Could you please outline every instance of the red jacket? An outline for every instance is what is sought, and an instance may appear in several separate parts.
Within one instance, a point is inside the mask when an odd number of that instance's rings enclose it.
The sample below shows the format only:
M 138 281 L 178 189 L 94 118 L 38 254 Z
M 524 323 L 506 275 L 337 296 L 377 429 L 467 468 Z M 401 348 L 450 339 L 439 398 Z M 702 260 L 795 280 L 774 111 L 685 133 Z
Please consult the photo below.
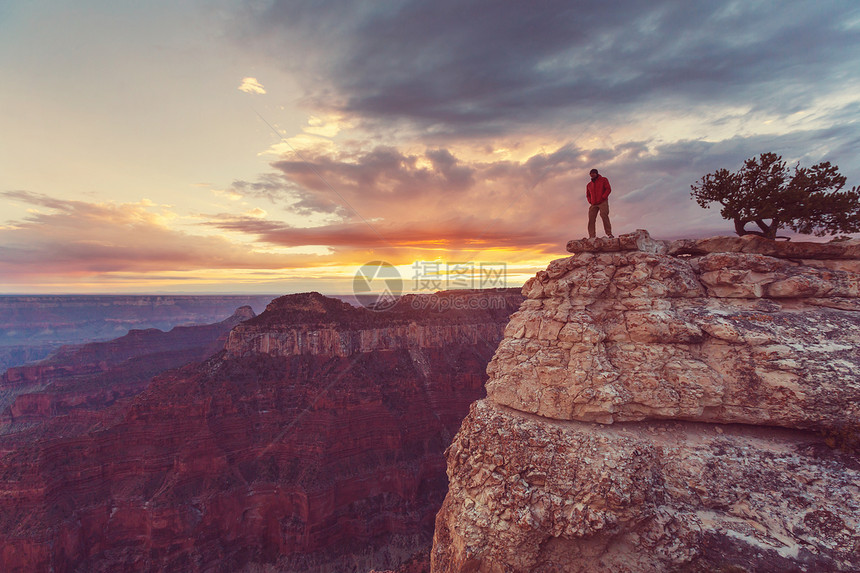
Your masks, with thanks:
M 600 204 L 607 199 L 611 192 L 610 184 L 607 178 L 599 175 L 597 179 L 589 182 L 587 185 L 587 189 L 586 194 L 589 204 L 594 205 Z

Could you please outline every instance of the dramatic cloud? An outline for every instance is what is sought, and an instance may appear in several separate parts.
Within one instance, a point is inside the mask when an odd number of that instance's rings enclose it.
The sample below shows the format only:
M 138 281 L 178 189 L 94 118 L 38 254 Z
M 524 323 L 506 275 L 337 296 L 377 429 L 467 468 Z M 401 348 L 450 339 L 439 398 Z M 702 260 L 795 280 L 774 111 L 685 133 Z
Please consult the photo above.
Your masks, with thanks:
M 309 58 L 282 60 L 290 72 L 307 79 L 304 103 L 313 113 L 334 115 L 352 127 L 349 140 L 340 134 L 340 144 L 289 148 L 257 182 L 236 181 L 233 190 L 280 204 L 303 216 L 328 216 L 328 223 L 305 228 L 266 221 L 264 225 L 237 219 L 215 223 L 278 245 L 325 244 L 340 248 L 388 244 L 409 249 L 411 231 L 417 242 L 428 241 L 436 228 L 435 243 L 454 249 L 495 244 L 549 254 L 562 251 L 566 240 L 584 235 L 587 206 L 583 194 L 589 168 L 596 167 L 613 182 L 612 218 L 617 231 L 646 228 L 661 239 L 732 232 L 715 210 L 703 210 L 690 199 L 690 184 L 718 168 L 738 169 L 746 158 L 774 150 L 790 162 L 834 161 L 854 185 L 860 174 L 854 151 L 860 138 L 855 112 L 860 108 L 860 7 L 850 1 L 826 0 L 813 8 L 806 2 L 755 1 L 702 4 L 679 0 L 590 2 L 497 3 L 486 0 L 395 0 L 383 4 L 274 0 L 251 23 L 252 34 L 275 54 L 307 49 Z
M 437 224 L 439 228 L 439 241 L 451 241 L 471 235 L 477 237 L 481 229 L 502 224 L 510 237 L 530 237 L 538 243 L 560 240 L 556 228 L 540 224 L 540 234 L 530 230 L 535 215 L 547 221 L 558 216 L 558 210 L 540 213 L 547 200 L 573 182 L 577 170 L 583 170 L 587 157 L 575 148 L 564 148 L 547 155 L 537 155 L 522 164 L 508 161 L 490 163 L 460 159 L 447 149 L 430 149 L 421 154 L 406 154 L 394 148 L 380 146 L 365 152 L 302 156 L 303 160 L 286 158 L 272 164 L 282 175 L 280 198 L 299 214 L 324 213 L 337 214 L 344 222 L 363 223 L 368 227 L 385 226 L 429 229 Z M 278 195 L 272 185 L 273 177 L 269 176 L 259 184 L 236 182 L 235 188 L 273 198 Z M 580 197 L 563 190 L 553 201 L 570 212 Z M 457 228 L 451 227 L 451 222 L 467 220 Z M 472 231 L 465 232 L 464 225 L 472 226 Z
M 0 193 L 4 200 L 22 202 L 32 206 L 31 213 L 25 220 L 7 223 L 0 231 L 0 275 L 7 281 L 16 275 L 64 275 L 133 272 L 145 273 L 158 271 L 200 269 L 270 269 L 313 264 L 314 256 L 291 257 L 261 253 L 217 236 L 196 236 L 167 228 L 167 214 L 152 210 L 151 204 L 100 204 L 56 199 L 45 195 L 22 192 Z
M 791 164 L 836 163 L 851 186 L 860 184 L 860 5 L 854 0 L 729 0 L 709 3 L 684 0 L 640 0 L 505 2 L 486 0 L 270 0 L 220 4 L 217 11 L 192 2 L 179 11 L 194 25 L 178 25 L 177 10 L 154 6 L 134 11 L 151 19 L 130 18 L 127 7 L 111 4 L 112 21 L 129 24 L 97 31 L 91 8 L 63 20 L 39 3 L 27 4 L 0 43 L 7 42 L 8 65 L 29 89 L 0 92 L 19 111 L 3 116 L 6 193 L 0 197 L 13 205 L 0 225 L 0 277 L 145 274 L 175 277 L 181 272 L 282 275 L 350 274 L 349 265 L 382 258 L 402 265 L 414 260 L 505 260 L 529 274 L 565 252 L 566 241 L 586 234 L 588 169 L 597 168 L 612 181 L 611 214 L 615 234 L 643 228 L 662 239 L 732 233 L 716 209 L 701 209 L 690 197 L 690 185 L 717 168 L 739 169 L 745 159 L 773 150 Z M 92 90 L 104 76 L 120 78 L 110 90 Z M 210 190 L 189 186 L 189 181 L 211 181 Z M 54 196 L 14 191 L 51 191 L 66 186 Z M 174 36 L 151 35 L 150 29 L 173 30 Z M 143 194 L 172 208 L 144 203 Z M 72 148 L 48 142 L 74 141 Z
M 445 148 L 431 148 L 422 153 L 406 153 L 384 145 L 363 151 L 293 156 L 271 163 L 277 172 L 266 174 L 256 183 L 234 182 L 236 192 L 263 197 L 308 218 L 318 214 L 335 218 L 335 222 L 302 226 L 248 216 L 218 215 L 206 223 L 225 230 L 247 234 L 264 243 L 288 247 L 326 245 L 341 253 L 363 248 L 388 250 L 398 261 L 417 256 L 434 258 L 433 250 L 453 256 L 499 249 L 528 256 L 562 256 L 567 240 L 585 235 L 587 205 L 584 196 L 588 170 L 596 166 L 611 179 L 614 191 L 611 200 L 612 218 L 616 231 L 625 232 L 644 227 L 660 239 L 733 233 L 731 225 L 720 218 L 717 209 L 703 210 L 690 198 L 690 185 L 717 168 L 739 169 L 743 160 L 771 147 L 782 150 L 787 161 L 812 165 L 823 149 L 834 148 L 853 136 L 852 126 L 777 136 L 738 137 L 719 142 L 685 141 L 657 144 L 636 140 L 608 148 L 584 149 L 570 144 L 517 161 L 466 159 Z
M 381 250 L 403 248 L 409 249 L 410 253 L 443 249 L 447 252 L 482 251 L 489 248 L 521 249 L 525 246 L 545 246 L 555 238 L 539 229 L 515 229 L 498 222 L 461 217 L 429 223 L 414 222 L 398 225 L 387 223 L 349 223 L 303 228 L 298 228 L 271 221 L 265 221 L 252 217 L 223 215 L 220 219 L 208 223 L 224 230 L 237 231 L 258 236 L 263 242 L 285 246 L 327 245 L 343 250 L 362 249 L 374 249 Z M 558 250 L 558 244 L 548 245 Z
M 533 129 L 536 123 L 544 125 L 614 121 L 657 109 L 687 111 L 715 105 L 721 115 L 731 108 L 786 116 L 811 106 L 835 87 L 857 88 L 855 67 L 860 50 L 859 8 L 853 1 L 825 0 L 819 3 L 770 1 L 705 3 L 680 0 L 590 2 L 550 1 L 534 3 L 481 0 L 396 1 L 379 4 L 275 0 L 256 23 L 273 42 L 313 42 L 317 57 L 307 62 L 315 80 L 307 98 L 314 106 L 387 121 L 406 120 L 434 134 L 461 135 L 498 134 L 511 129 Z M 316 45 L 325 36 L 327 48 Z
M 611 177 L 613 165 L 627 165 L 626 171 L 639 174 L 628 178 L 618 176 L 613 203 L 615 221 L 630 229 L 647 225 L 649 215 L 663 234 L 677 232 L 692 219 L 709 221 L 711 230 L 719 225 L 712 215 L 702 211 L 689 198 L 689 187 L 667 189 L 646 201 L 642 195 L 654 181 L 647 180 L 657 172 L 683 172 L 692 183 L 696 163 L 680 156 L 670 160 L 671 149 L 650 150 L 645 144 L 628 144 L 615 149 L 587 151 L 568 145 L 549 153 L 536 154 L 523 161 L 470 161 L 459 158 L 448 149 L 431 149 L 422 154 L 406 154 L 384 146 L 362 153 L 304 156 L 304 160 L 286 159 L 272 163 L 282 176 L 271 174 L 258 184 L 238 182 L 233 187 L 244 193 L 256 193 L 306 216 L 321 213 L 338 215 L 340 222 L 302 228 L 257 218 L 220 215 L 210 223 L 224 230 L 249 234 L 262 241 L 281 246 L 328 245 L 338 250 L 353 248 L 403 249 L 411 253 L 417 248 L 457 252 L 500 249 L 547 253 L 563 253 L 566 240 L 583 235 L 587 205 L 583 196 L 589 168 L 599 160 Z M 690 216 L 668 229 L 656 223 L 670 206 L 675 213 L 689 209 Z M 630 184 L 644 188 L 639 197 L 629 189 Z M 631 206 L 624 200 L 631 196 Z

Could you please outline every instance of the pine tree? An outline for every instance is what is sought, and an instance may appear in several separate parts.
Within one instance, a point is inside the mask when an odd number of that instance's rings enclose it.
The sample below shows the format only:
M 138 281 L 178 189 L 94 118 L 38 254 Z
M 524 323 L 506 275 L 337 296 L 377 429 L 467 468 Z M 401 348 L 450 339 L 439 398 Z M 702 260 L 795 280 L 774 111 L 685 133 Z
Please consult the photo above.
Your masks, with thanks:
M 722 205 L 721 216 L 734 222 L 737 235 L 754 234 L 773 239 L 780 228 L 787 228 L 799 233 L 819 236 L 860 232 L 860 187 L 843 190 L 847 179 L 838 172 L 838 167 L 826 161 L 807 168 L 796 165 L 791 169 L 776 153 L 763 153 L 757 158 L 747 159 L 740 171 L 732 172 L 724 168 L 703 176 L 692 188 L 691 196 L 705 209 L 714 201 Z M 760 230 L 746 230 L 746 224 L 754 222 Z

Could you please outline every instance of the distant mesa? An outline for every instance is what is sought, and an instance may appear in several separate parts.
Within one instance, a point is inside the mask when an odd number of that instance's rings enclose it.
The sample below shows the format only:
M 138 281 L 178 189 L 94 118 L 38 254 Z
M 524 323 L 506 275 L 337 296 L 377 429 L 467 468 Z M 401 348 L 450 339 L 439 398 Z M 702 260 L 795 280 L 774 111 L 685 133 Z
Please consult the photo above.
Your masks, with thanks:
M 222 320 L 238 307 L 247 305 L 262 311 L 273 295 L 23 295 L 0 295 L 0 334 L 0 374 L 11 367 L 43 359 L 63 345 L 112 340 L 132 330 L 157 329 L 167 331 L 177 326 L 209 324 Z
M 152 376 L 169 369 L 179 367 L 191 362 L 203 360 L 223 349 L 229 331 L 244 320 L 254 318 L 255 314 L 250 306 L 242 306 L 226 319 L 216 324 L 176 327 L 167 332 L 156 329 L 134 329 L 124 336 L 110 341 L 64 346 L 47 358 L 32 364 L 10 368 L 0 376 L 0 420 L 8 433 L 20 427 L 30 427 L 55 417 L 85 410 L 94 412 L 134 396 L 146 388 Z
M 254 318 L 256 314 L 253 309 L 250 305 L 244 305 L 236 309 L 235 313 L 227 320 L 232 320 L 237 323 Z

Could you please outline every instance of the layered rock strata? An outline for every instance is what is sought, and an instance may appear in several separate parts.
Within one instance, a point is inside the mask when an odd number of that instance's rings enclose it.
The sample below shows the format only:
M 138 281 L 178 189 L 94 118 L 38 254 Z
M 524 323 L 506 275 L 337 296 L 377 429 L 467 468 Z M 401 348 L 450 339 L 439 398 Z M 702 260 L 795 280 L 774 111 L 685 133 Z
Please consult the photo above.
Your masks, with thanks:
M 553 262 L 522 288 L 527 299 L 512 319 L 488 369 L 487 398 L 475 404 L 447 453 L 450 489 L 437 520 L 433 557 L 434 572 L 737 571 L 860 571 L 860 463 L 854 453 L 829 447 L 857 435 L 860 406 L 860 276 L 857 272 L 859 241 L 823 245 L 788 243 L 730 237 L 669 243 L 653 240 L 642 231 L 614 239 L 573 240 L 567 248 L 576 254 Z
M 75 412 L 48 420 L 38 440 L 0 450 L 0 571 L 165 571 L 204 572 L 265 571 L 319 573 L 394 568 L 416 554 L 429 554 L 433 523 L 447 487 L 443 453 L 473 401 L 483 396 L 487 365 L 510 315 L 523 299 L 517 291 L 442 293 L 433 298 L 454 297 L 470 310 L 428 311 L 410 296 L 388 312 L 373 312 L 313 293 L 283 297 L 272 302 L 264 313 L 233 328 L 226 349 L 199 363 L 159 375 L 130 403 L 112 405 L 84 426 Z M 380 344 L 340 353 L 338 345 L 261 343 L 265 340 L 359 340 L 375 336 Z M 412 333 L 396 344 L 391 337 L 400 332 Z
M 512 291 L 488 292 L 463 290 L 459 291 L 446 291 L 432 295 L 406 295 L 391 309 L 381 312 L 358 309 L 340 300 L 316 296 L 299 302 L 294 298 L 275 299 L 258 319 L 245 323 L 230 333 L 225 348 L 229 359 L 261 353 L 272 356 L 316 355 L 346 358 L 353 355 L 375 351 L 417 350 L 458 344 L 471 345 L 498 338 L 498 324 L 494 317 L 510 315 L 510 304 L 521 298 Z M 457 304 L 430 304 L 430 299 L 455 299 Z

